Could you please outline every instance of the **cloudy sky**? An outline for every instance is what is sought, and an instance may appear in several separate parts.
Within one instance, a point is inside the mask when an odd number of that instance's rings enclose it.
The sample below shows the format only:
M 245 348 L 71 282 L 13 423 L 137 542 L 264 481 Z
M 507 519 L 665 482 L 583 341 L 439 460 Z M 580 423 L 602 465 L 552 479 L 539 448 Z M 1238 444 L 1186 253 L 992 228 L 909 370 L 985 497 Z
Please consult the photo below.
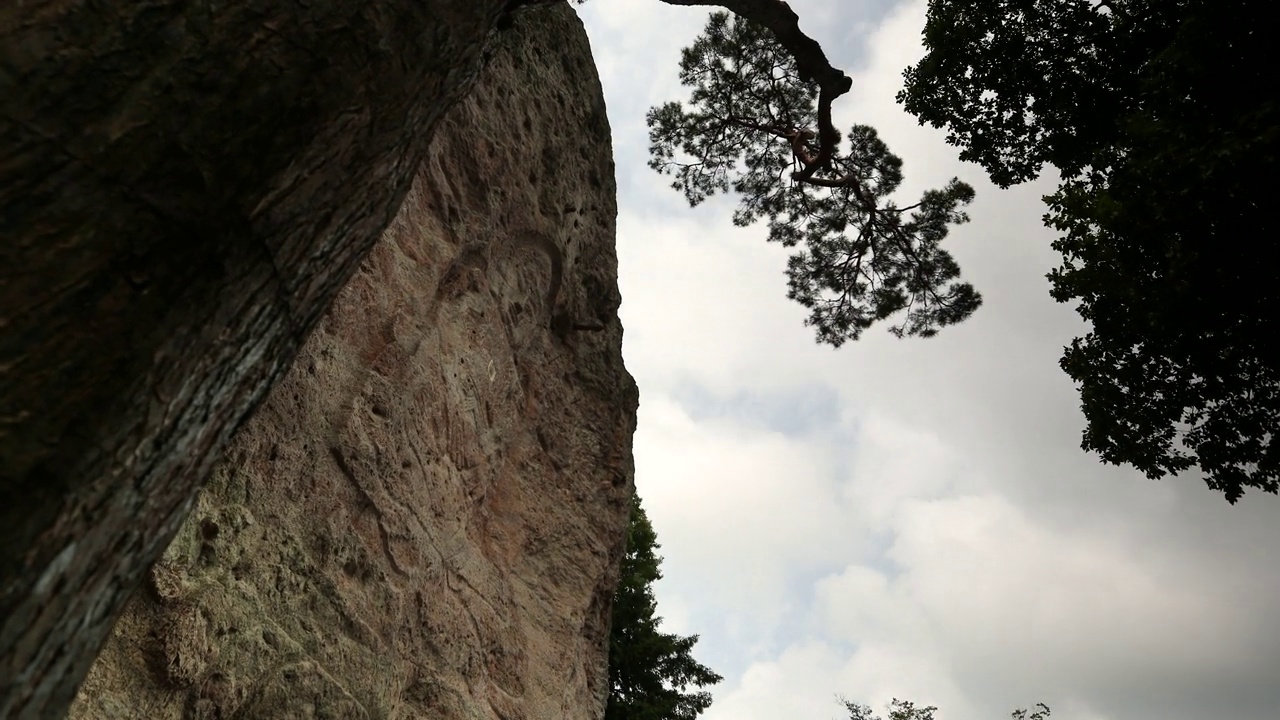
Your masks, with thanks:
M 917 0 L 790 0 L 804 27 L 855 80 L 854 90 L 837 104 L 837 126 L 871 123 L 905 160 L 909 195 L 958 175 L 978 190 L 971 221 L 946 241 L 987 302 L 973 319 L 930 340 L 896 340 L 879 328 L 840 350 L 815 345 L 802 308 L 785 299 L 785 249 L 764 243 L 765 228 L 731 226 L 732 197 L 691 210 L 646 164 L 646 108 L 685 95 L 677 80 L 678 52 L 699 34 L 708 11 L 646 0 L 593 0 L 580 10 L 593 41 L 613 125 L 620 195 L 619 248 L 626 360 L 642 391 L 636 446 L 637 484 L 662 544 L 665 577 L 656 590 L 667 631 L 702 635 L 695 656 L 725 676 L 705 720 L 826 720 L 840 717 L 836 694 L 881 708 L 894 696 L 939 706 L 939 720 L 992 720 L 1040 700 L 1051 705 L 1055 720 L 1276 720 L 1280 715 L 1280 573 L 1276 573 L 1280 500 L 1254 493 L 1233 508 L 1193 477 L 1153 482 L 1132 471 L 1105 466 L 1078 448 L 1083 422 L 1073 385 L 1056 365 L 1062 346 L 1083 329 L 1072 310 L 1051 301 L 1044 274 L 1056 264 L 1039 197 L 1052 189 L 1052 181 L 999 192 L 975 166 L 960 164 L 938 132 L 920 127 L 893 103 L 903 69 L 919 58 L 925 4 Z

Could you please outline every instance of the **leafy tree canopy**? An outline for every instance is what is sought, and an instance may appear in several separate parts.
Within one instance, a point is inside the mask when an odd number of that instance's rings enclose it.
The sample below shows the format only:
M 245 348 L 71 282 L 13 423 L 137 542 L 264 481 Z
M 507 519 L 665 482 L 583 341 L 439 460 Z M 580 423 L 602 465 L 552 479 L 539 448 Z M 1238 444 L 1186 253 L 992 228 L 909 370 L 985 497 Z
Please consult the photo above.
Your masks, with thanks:
M 948 130 L 948 139 L 1003 187 L 1035 178 L 1047 164 L 1059 170 L 1063 184 L 1046 201 L 1064 263 L 1048 275 L 1054 299 L 1074 303 L 1092 331 L 1068 345 L 1060 364 L 1079 386 L 1086 425 L 1081 446 L 1111 463 L 1132 465 L 1154 479 L 1196 468 L 1233 504 L 1247 489 L 1280 490 L 1280 342 L 1280 295 L 1262 245 L 1276 234 L 1276 214 L 1267 210 L 1280 124 L 1271 74 L 1278 57 L 1269 33 L 1270 3 L 1246 0 L 930 0 L 924 38 L 927 55 L 907 72 L 899 101 L 922 121 Z M 650 110 L 651 163 L 694 205 L 719 192 L 738 193 L 737 225 L 767 220 L 769 239 L 798 249 L 787 264 L 788 296 L 806 306 L 819 341 L 839 346 L 877 322 L 900 316 L 892 333 L 927 337 L 970 316 L 982 301 L 941 243 L 973 197 L 972 188 L 956 180 L 904 207 L 893 198 L 902 181 L 902 163 L 869 126 L 856 125 L 843 137 L 831 123 L 831 102 L 851 88 L 849 77 L 831 67 L 818 44 L 799 30 L 797 17 L 782 0 L 661 0 L 669 4 L 723 7 L 681 59 L 681 81 L 693 90 L 687 103 L 672 102 Z
M 945 128 L 965 159 L 980 163 L 1001 186 L 1032 179 L 1046 163 L 1057 168 L 1064 181 L 1048 201 L 1047 226 L 1062 233 L 1053 246 L 1063 254 L 1063 264 L 1049 275 L 1055 300 L 1074 303 L 1093 329 L 1067 347 L 1061 365 L 1079 386 L 1087 425 L 1081 445 L 1111 463 L 1132 465 L 1154 479 L 1200 466 L 1211 486 L 1234 503 L 1248 487 L 1277 492 L 1280 458 L 1275 439 L 1280 420 L 1278 290 L 1265 255 L 1266 238 L 1276 238 L 1276 215 L 1269 208 L 1280 123 L 1271 75 L 1277 58 L 1266 24 L 1271 4 L 1244 0 L 931 0 L 924 37 L 928 54 L 905 73 L 906 86 L 898 99 L 924 122 Z
M 652 584 L 661 577 L 656 536 L 638 499 L 634 497 L 627 537 L 627 550 L 622 562 L 619 585 L 614 598 L 609 655 L 610 691 L 604 720 L 692 720 L 711 704 L 711 693 L 698 689 L 721 682 L 722 677 L 694 660 L 690 653 L 698 639 L 696 635 L 684 637 L 660 632 Z
M 682 54 L 680 81 L 692 89 L 688 103 L 670 102 L 649 111 L 652 168 L 675 177 L 672 184 L 694 206 L 716 193 L 733 191 L 741 197 L 733 222 L 743 227 L 763 218 L 768 222 L 768 240 L 799 248 L 787 264 L 788 296 L 807 307 L 819 340 L 835 346 L 856 338 L 873 323 L 901 314 L 902 322 L 891 329 L 897 335 L 933 336 L 939 328 L 967 319 L 980 304 L 980 296 L 970 284 L 959 281 L 959 266 L 940 244 L 952 225 L 968 221 L 961 208 L 973 199 L 973 188 L 954 179 L 943 188 L 927 191 L 913 204 L 901 205 L 892 197 L 903 181 L 902 162 L 868 125 L 854 125 L 843 138 L 830 124 L 831 92 L 798 62 L 796 48 L 781 44 L 775 31 L 751 20 L 720 12 L 712 14 L 703 34 Z

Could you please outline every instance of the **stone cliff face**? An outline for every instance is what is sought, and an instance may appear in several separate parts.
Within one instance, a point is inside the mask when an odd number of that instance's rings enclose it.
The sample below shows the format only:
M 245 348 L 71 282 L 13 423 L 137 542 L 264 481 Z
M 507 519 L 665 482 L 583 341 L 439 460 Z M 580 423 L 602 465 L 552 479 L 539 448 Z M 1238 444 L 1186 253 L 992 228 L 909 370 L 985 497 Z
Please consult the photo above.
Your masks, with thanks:
M 62 716 L 129 596 L 173 537 L 233 434 L 290 368 L 298 350 L 390 223 L 409 189 L 438 124 L 480 73 L 484 41 L 510 0 L 23 0 L 0 3 L 0 717 L 39 720 Z
M 622 363 L 614 243 L 615 191 L 609 133 L 601 92 L 584 31 L 568 6 L 521 12 L 513 28 L 497 34 L 488 66 L 470 95 L 446 117 L 396 219 L 304 346 L 291 370 L 237 437 L 172 544 L 130 601 L 73 705 L 72 718 L 409 718 L 531 720 L 601 717 L 605 694 L 608 617 L 632 486 L 631 440 L 638 394 Z

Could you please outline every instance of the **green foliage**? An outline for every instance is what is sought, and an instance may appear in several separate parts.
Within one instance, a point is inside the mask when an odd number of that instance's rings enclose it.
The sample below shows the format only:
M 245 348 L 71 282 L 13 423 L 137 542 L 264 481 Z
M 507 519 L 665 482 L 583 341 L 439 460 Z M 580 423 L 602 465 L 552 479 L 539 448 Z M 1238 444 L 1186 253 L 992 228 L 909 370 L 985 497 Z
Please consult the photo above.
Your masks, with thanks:
M 1117 22 L 1117 14 L 1105 12 L 1095 0 L 931 0 L 923 36 L 928 53 L 916 66 L 905 71 L 905 88 L 897 97 L 907 110 L 936 127 L 947 127 L 949 142 L 962 147 L 961 159 L 981 164 L 1002 188 L 1037 177 L 1044 163 L 1053 164 L 1069 177 L 1088 165 L 1096 146 L 1110 143 L 1116 137 L 1115 117 L 1133 102 L 1134 71 L 1151 55 L 1152 31 L 1145 23 L 1137 34 L 1131 24 Z
M 910 701 L 905 701 L 894 698 L 888 708 L 889 712 L 885 720 L 935 720 L 936 706 L 918 706 Z M 881 720 L 869 706 L 859 704 L 839 697 L 838 702 L 849 714 L 849 720 Z M 1011 715 L 1012 720 L 1049 720 L 1051 713 L 1049 707 L 1042 703 L 1037 703 L 1034 710 L 1020 709 L 1014 711 Z
M 1052 715 L 1049 707 L 1043 703 L 1037 703 L 1034 710 L 1020 709 L 1014 711 L 1011 716 L 1012 720 L 1046 720 Z
M 913 702 L 901 700 L 894 698 L 889 705 L 889 713 L 885 720 L 934 720 L 934 715 L 938 709 L 933 706 L 917 707 Z M 840 698 L 838 702 L 843 708 L 849 712 L 849 720 L 882 720 L 879 716 L 875 714 L 870 707 Z
M 899 100 L 923 122 L 946 128 L 965 159 L 981 163 L 1002 186 L 1030 179 L 1047 163 L 1059 168 L 1064 182 L 1048 200 L 1047 225 L 1061 233 L 1054 244 L 1064 263 L 1049 275 L 1055 300 L 1074 303 L 1093 328 L 1066 348 L 1061 365 L 1079 385 L 1087 425 L 1081 445 L 1111 463 L 1133 465 L 1153 479 L 1200 467 L 1208 484 L 1234 502 L 1250 487 L 1275 493 L 1280 483 L 1280 452 L 1274 438 L 1280 423 L 1280 362 L 1275 275 L 1263 258 L 1277 230 L 1268 178 L 1276 170 L 1280 120 L 1271 75 L 1277 59 L 1272 37 L 1261 31 L 1272 12 L 1267 2 L 1191 0 L 931 0 L 925 35 L 928 55 L 909 71 Z
M 717 684 L 722 677 L 696 661 L 689 655 L 699 636 L 684 637 L 660 632 L 652 586 L 661 576 L 656 536 L 638 499 L 634 497 L 627 539 L 627 550 L 622 563 L 619 585 L 615 595 L 611 626 L 609 668 L 610 689 L 605 720 L 692 720 L 711 704 L 711 694 L 703 690 L 685 691 Z
M 973 200 L 973 188 L 954 179 L 944 188 L 925 192 L 918 202 L 903 208 L 890 199 L 903 180 L 902 163 L 869 126 L 853 126 L 846 138 L 834 137 L 848 149 L 824 159 L 816 137 L 818 87 L 800 76 L 793 56 L 764 28 L 722 12 L 712 15 L 702 35 L 682 55 L 680 79 L 692 92 L 687 106 L 674 101 L 649 110 L 651 168 L 674 177 L 673 185 L 694 207 L 712 195 L 732 191 L 742 196 L 732 221 L 741 227 L 767 218 L 769 240 L 791 247 L 804 246 L 788 262 L 788 296 L 810 310 L 806 324 L 815 328 L 819 340 L 834 346 L 857 339 L 868 326 L 902 312 L 904 321 L 890 330 L 897 335 L 932 336 L 939 328 L 965 320 L 980 304 L 981 298 L 970 284 L 958 281 L 960 267 L 940 244 L 952 226 L 969 220 L 960 208 Z

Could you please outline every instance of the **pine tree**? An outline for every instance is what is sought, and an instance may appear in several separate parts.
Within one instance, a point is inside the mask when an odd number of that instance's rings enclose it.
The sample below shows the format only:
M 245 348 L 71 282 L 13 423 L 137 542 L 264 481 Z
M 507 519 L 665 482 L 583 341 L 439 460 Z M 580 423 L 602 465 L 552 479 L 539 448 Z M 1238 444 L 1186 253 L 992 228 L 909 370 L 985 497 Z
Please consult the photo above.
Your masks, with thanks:
M 720 682 L 722 677 L 692 658 L 690 652 L 698 638 L 697 634 L 685 637 L 660 632 L 652 584 L 662 577 L 655 533 L 637 497 L 633 501 L 625 554 L 613 606 L 609 668 L 610 692 L 604 720 L 692 720 L 711 704 L 711 694 L 700 688 Z
M 830 68 L 820 48 L 795 40 L 788 46 L 785 25 L 766 26 L 747 17 L 713 12 L 702 35 L 682 53 L 680 81 L 692 90 L 688 102 L 669 102 L 649 110 L 651 168 L 675 178 L 671 184 L 693 206 L 716 194 L 734 192 L 741 200 L 732 222 L 742 227 L 766 219 L 769 240 L 797 249 L 787 264 L 788 296 L 811 311 L 805 323 L 815 329 L 818 341 L 837 346 L 857 338 L 873 324 L 897 316 L 902 321 L 889 329 L 897 336 L 930 336 L 971 316 L 982 302 L 973 285 L 959 280 L 960 267 L 942 243 L 952 227 L 969 221 L 963 209 L 975 197 L 972 187 L 953 178 L 945 187 L 925 191 L 916 202 L 902 206 L 895 197 L 904 178 L 902 161 L 869 125 L 854 125 L 845 137 L 831 125 L 831 100 L 848 89 L 852 81 Z

